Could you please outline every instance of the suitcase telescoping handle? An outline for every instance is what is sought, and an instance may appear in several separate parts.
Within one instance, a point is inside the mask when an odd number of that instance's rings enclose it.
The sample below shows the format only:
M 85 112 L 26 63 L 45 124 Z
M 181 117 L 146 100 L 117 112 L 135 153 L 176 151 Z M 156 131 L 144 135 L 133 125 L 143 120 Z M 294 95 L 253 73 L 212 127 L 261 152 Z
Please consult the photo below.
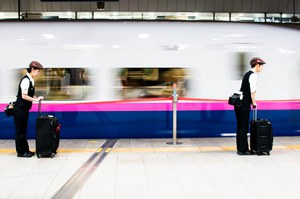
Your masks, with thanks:
M 38 117 L 42 116 L 41 115 L 41 110 L 42 100 L 43 99 L 39 100 L 38 107 Z
M 257 106 L 256 106 L 254 107 L 253 108 L 253 121 L 257 121 Z

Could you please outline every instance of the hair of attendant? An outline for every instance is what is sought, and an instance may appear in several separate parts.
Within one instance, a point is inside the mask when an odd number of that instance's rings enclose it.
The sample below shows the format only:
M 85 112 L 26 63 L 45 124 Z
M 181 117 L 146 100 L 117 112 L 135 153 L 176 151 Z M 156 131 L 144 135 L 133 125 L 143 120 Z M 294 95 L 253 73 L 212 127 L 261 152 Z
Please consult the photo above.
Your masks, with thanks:
M 29 67 L 28 69 L 27 67 L 27 71 L 29 74 L 32 70 L 32 69 L 36 70 L 40 68 L 34 67 Z

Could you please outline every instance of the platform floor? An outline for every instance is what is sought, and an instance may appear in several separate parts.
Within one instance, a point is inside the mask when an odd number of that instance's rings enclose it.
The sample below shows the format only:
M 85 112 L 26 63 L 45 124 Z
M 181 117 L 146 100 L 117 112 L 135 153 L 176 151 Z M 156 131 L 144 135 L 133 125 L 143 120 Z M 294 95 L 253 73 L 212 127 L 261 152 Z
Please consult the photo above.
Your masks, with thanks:
M 130 139 L 108 140 L 61 140 L 59 150 L 55 158 L 17 158 L 13 140 L 0 140 L 0 198 L 18 198 L 27 199 L 39 198 L 112 199 L 252 199 L 298 199 L 300 195 L 300 137 L 275 137 L 273 150 L 270 156 L 237 156 L 235 149 L 235 137 L 228 138 L 207 138 L 177 139 L 183 144 L 173 145 L 165 144 L 172 139 Z M 35 140 L 29 140 L 30 147 L 35 152 Z

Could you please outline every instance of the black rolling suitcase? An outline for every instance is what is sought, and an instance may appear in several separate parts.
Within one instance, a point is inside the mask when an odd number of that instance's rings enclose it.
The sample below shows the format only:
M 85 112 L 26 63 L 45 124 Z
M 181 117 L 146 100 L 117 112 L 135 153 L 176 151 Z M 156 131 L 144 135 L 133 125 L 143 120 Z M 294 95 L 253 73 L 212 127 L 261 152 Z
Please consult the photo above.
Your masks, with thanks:
M 272 150 L 273 144 L 273 138 L 272 125 L 268 120 L 264 119 L 257 119 L 257 108 L 253 109 L 253 120 L 251 121 L 250 128 L 250 147 L 257 155 L 261 155 L 265 154 L 270 155 L 270 151 Z
M 36 120 L 36 153 L 38 158 L 43 157 L 54 157 L 57 152 L 58 146 L 59 146 L 60 136 L 60 123 L 59 125 L 58 120 L 59 119 L 54 116 L 48 115 L 41 115 L 41 102 L 40 100 L 39 105 L 38 116 Z

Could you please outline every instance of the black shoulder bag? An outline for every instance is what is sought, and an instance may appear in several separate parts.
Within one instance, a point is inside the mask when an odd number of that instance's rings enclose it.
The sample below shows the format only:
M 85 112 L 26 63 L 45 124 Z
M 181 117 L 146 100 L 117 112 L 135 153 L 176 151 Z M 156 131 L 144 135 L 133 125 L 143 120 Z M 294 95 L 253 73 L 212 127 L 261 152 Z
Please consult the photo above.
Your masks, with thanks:
M 13 115 L 14 114 L 13 107 L 15 103 L 16 102 L 10 102 L 4 109 L 5 114 L 9 117 Z
M 241 98 L 241 94 L 235 93 L 234 94 L 230 96 L 228 100 L 228 104 L 235 106 L 241 106 L 242 102 Z

